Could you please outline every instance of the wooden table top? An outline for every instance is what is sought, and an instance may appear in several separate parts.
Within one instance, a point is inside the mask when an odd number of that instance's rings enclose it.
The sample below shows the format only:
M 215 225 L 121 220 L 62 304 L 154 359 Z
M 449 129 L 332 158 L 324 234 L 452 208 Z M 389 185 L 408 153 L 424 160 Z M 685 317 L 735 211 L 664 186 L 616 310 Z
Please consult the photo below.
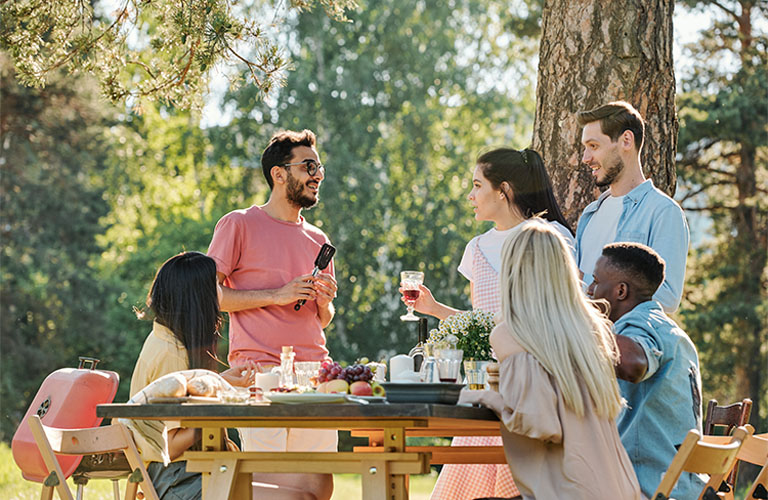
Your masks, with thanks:
M 455 405 L 417 403 L 325 404 L 275 404 L 262 406 L 256 405 L 219 403 L 213 404 L 188 403 L 180 404 L 114 404 L 102 404 L 97 406 L 97 416 L 108 418 L 129 418 L 174 420 L 197 419 L 215 420 L 288 419 L 296 420 L 305 419 L 328 419 L 351 420 L 369 419 L 440 420 L 472 420 L 498 424 L 498 418 L 492 410 L 482 407 Z

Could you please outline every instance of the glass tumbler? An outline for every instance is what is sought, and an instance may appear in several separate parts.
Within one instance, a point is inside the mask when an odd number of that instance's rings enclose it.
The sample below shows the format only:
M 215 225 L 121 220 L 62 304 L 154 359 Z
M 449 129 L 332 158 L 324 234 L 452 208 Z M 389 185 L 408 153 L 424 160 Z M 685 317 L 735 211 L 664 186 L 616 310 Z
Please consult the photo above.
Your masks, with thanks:
M 451 383 L 456 383 L 459 377 L 463 355 L 463 350 L 459 349 L 435 349 L 435 356 L 440 382 Z
M 296 377 L 296 382 L 299 387 L 304 388 L 312 388 L 312 379 L 317 377 L 321 366 L 321 362 L 309 361 L 301 361 L 299 362 L 294 362 L 294 366 Z

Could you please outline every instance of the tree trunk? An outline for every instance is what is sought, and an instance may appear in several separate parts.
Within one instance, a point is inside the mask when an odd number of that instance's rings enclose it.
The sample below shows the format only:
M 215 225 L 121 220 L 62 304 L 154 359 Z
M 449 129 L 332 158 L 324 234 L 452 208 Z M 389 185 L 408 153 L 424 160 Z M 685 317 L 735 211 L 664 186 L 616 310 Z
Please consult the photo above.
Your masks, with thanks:
M 734 238 L 739 248 L 743 249 L 745 258 L 739 277 L 740 284 L 739 288 L 755 298 L 755 307 L 759 309 L 759 298 L 764 285 L 763 277 L 768 261 L 768 232 L 760 222 L 761 217 L 754 201 L 757 195 L 756 148 L 749 143 L 742 143 L 739 156 L 740 160 L 736 170 L 736 184 L 738 192 L 738 204 L 733 213 L 734 226 L 736 230 Z M 740 362 L 744 367 L 743 372 L 737 372 L 736 386 L 745 391 L 753 401 L 754 407 L 751 421 L 758 429 L 760 424 L 759 412 L 762 404 L 763 393 L 761 389 L 765 357 L 762 351 L 765 340 L 765 326 L 759 321 L 753 322 L 736 320 L 735 325 L 743 324 L 743 345 L 740 351 L 743 355 Z
M 534 127 L 533 147 L 542 153 L 551 175 L 557 197 L 567 219 L 574 224 L 584 207 L 598 196 L 599 192 L 587 168 L 581 164 L 581 129 L 576 120 L 576 111 L 593 108 L 613 100 L 626 100 L 637 108 L 646 121 L 646 136 L 641 158 L 646 176 L 652 178 L 656 186 L 671 195 L 676 191 L 675 160 L 678 125 L 675 108 L 675 81 L 673 63 L 673 0 L 659 0 L 616 2 L 603 2 L 599 0 L 545 0 L 542 17 L 543 30 L 540 48 L 536 113 Z

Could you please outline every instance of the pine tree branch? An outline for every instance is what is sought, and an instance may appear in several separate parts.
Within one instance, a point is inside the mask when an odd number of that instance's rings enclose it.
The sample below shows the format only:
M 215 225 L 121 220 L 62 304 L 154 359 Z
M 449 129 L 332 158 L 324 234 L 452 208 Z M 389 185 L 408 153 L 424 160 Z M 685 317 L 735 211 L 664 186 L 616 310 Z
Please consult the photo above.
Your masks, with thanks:
M 700 166 L 700 168 L 702 168 L 714 174 L 716 174 L 731 178 L 732 179 L 736 179 L 736 175 L 735 173 L 719 169 L 718 168 L 705 165 Z
M 226 49 L 237 58 L 247 65 L 247 67 L 256 86 L 261 87 L 261 81 L 256 74 L 254 70 L 254 67 L 258 68 L 264 72 L 264 68 L 261 68 L 257 65 L 251 61 L 246 59 L 239 54 L 233 49 L 225 41 L 224 44 Z
M 712 0 L 711 3 L 716 6 L 723 10 L 725 12 L 730 15 L 737 21 L 739 21 L 740 17 L 736 12 L 723 5 L 718 1 L 716 0 Z
M 137 92 L 129 92 L 129 94 L 139 97 L 144 97 L 152 95 L 163 90 L 181 85 L 184 81 L 194 59 L 195 47 L 199 46 L 199 40 L 181 57 L 185 57 L 189 53 L 189 58 L 184 68 L 170 77 L 158 83 L 150 89 Z M 148 66 L 142 62 L 138 61 L 128 61 L 128 63 L 132 63 L 141 66 L 151 76 L 152 80 L 156 80 L 156 76 L 153 74 Z
M 121 8 L 121 12 L 111 24 L 99 35 L 95 38 L 89 41 L 87 45 L 82 49 L 76 49 L 64 54 L 60 59 L 49 66 L 41 68 L 40 70 L 34 73 L 38 78 L 42 78 L 45 75 L 57 69 L 71 61 L 78 54 L 88 53 L 102 38 L 113 30 L 121 21 L 123 15 L 128 7 L 124 3 Z
M 691 146 L 689 145 L 687 149 L 683 154 L 683 160 L 694 161 L 701 157 L 701 155 L 716 144 L 720 142 L 720 139 L 708 138 L 706 139 L 702 139 L 698 142 L 696 147 Z
M 720 175 L 727 177 L 735 181 L 736 177 L 735 173 L 719 169 L 715 167 L 699 162 L 698 159 L 693 159 L 688 161 L 683 160 L 679 163 L 685 167 L 690 167 L 697 170 L 705 170 L 713 174 Z
M 149 66 L 145 63 L 141 61 L 135 60 L 126 60 L 126 65 L 129 64 L 137 65 L 138 66 L 145 70 L 148 75 L 153 79 L 156 79 L 156 77 Z
M 730 185 L 734 183 L 726 180 L 721 180 L 713 182 L 707 184 L 694 191 L 688 193 L 679 201 L 682 203 L 688 200 L 697 196 L 707 190 L 715 186 Z
M 190 68 L 194 59 L 195 52 L 195 48 L 200 44 L 199 39 L 190 48 L 188 52 L 189 56 L 187 63 L 179 75 L 178 80 L 171 86 L 178 86 L 183 83 Z
M 709 205 L 711 206 L 697 207 L 683 207 L 684 211 L 689 212 L 703 212 L 728 211 L 736 210 L 737 206 L 717 205 Z

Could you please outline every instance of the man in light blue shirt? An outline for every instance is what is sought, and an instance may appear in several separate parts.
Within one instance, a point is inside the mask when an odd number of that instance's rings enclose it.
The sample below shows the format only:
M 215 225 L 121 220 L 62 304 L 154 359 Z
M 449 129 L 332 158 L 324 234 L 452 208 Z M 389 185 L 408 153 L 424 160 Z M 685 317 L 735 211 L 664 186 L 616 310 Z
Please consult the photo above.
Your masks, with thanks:
M 697 351 L 690 339 L 663 311 L 659 303 L 651 299 L 664 278 L 664 263 L 657 253 L 645 245 L 624 242 L 606 245 L 594 267 L 593 280 L 587 292 L 593 299 L 605 299 L 610 305 L 609 319 L 614 322 L 617 343 L 620 351 L 620 362 L 616 369 L 621 394 L 628 404 L 616 420 L 621 440 L 631 460 L 643 493 L 648 497 L 652 495 L 689 430 L 694 428 L 701 431 L 701 385 Z M 704 482 L 695 474 L 683 473 L 671 495 L 678 500 L 696 499 L 704 486 Z
M 644 177 L 640 157 L 643 142 L 644 122 L 637 110 L 626 102 L 616 101 L 592 110 L 580 112 L 577 117 L 583 127 L 582 142 L 585 148 L 581 162 L 590 167 L 598 187 L 609 187 L 597 200 L 586 207 L 579 220 L 576 233 L 577 251 L 577 262 L 585 284 L 591 283 L 593 268 L 605 244 L 621 241 L 642 243 L 654 249 L 666 261 L 666 278 L 653 298 L 661 304 L 666 312 L 673 312 L 678 308 L 682 294 L 689 240 L 688 226 L 680 206 L 668 196 L 654 186 L 651 180 Z

